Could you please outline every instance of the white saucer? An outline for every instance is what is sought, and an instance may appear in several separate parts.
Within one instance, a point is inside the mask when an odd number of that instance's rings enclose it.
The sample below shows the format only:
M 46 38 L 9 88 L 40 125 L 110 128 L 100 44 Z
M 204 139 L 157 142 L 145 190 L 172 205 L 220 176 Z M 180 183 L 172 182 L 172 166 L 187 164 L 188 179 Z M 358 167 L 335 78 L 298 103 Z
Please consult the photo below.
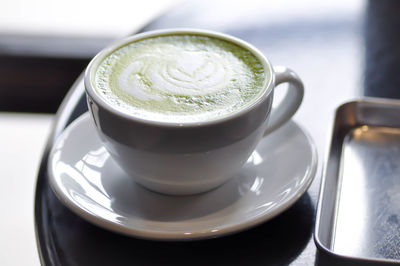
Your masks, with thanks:
M 87 113 L 73 122 L 59 137 L 49 157 L 49 171 L 50 185 L 60 200 L 73 211 L 85 219 L 101 227 L 127 235 L 151 239 L 178 240 L 211 238 L 243 230 L 269 220 L 282 212 L 292 205 L 304 194 L 314 178 L 317 166 L 317 156 L 316 149 L 310 137 L 295 123 L 291 121 L 261 141 L 252 155 L 239 173 L 229 181 L 218 188 L 206 193 L 190 196 L 168 196 L 149 191 L 134 182 L 116 165 L 98 139 L 91 119 Z

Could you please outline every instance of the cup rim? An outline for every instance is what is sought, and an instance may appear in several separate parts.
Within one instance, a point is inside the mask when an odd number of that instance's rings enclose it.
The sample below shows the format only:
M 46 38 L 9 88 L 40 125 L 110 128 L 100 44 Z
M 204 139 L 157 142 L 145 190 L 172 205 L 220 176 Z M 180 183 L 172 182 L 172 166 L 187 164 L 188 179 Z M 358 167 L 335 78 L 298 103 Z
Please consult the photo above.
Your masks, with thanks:
M 272 92 L 275 81 L 275 77 L 273 67 L 263 53 L 253 46 L 245 41 L 233 36 L 227 34 L 214 31 L 188 28 L 174 28 L 168 29 L 154 30 L 136 34 L 117 41 L 100 51 L 90 62 L 87 67 L 84 74 L 84 83 L 86 92 L 97 105 L 118 116 L 132 121 L 151 126 L 168 127 L 191 127 L 208 126 L 218 124 L 232 120 L 241 116 L 249 112 L 261 104 L 269 97 Z M 215 38 L 227 41 L 246 49 L 259 59 L 262 64 L 267 78 L 263 82 L 263 87 L 264 91 L 254 100 L 246 106 L 236 111 L 224 116 L 209 120 L 202 121 L 188 122 L 160 121 L 145 119 L 122 111 L 108 104 L 103 97 L 99 95 L 91 81 L 92 81 L 98 66 L 104 59 L 115 51 L 133 42 L 158 36 L 164 36 L 166 35 L 195 35 Z

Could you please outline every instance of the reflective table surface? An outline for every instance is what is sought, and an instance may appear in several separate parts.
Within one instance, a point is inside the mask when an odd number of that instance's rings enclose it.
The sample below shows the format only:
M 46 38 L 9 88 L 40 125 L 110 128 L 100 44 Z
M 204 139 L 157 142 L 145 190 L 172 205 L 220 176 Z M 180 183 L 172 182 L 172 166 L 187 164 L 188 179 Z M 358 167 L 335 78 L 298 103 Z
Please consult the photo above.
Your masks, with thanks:
M 317 145 L 320 163 L 324 161 L 325 152 L 332 126 L 335 109 L 342 103 L 362 95 L 364 54 L 363 23 L 365 5 L 363 1 L 320 3 L 299 3 L 290 0 L 285 6 L 279 1 L 270 1 L 263 3 L 256 1 L 254 5 L 245 6 L 226 1 L 205 2 L 199 1 L 190 1 L 181 3 L 145 27 L 142 31 L 164 28 L 181 27 L 203 28 L 224 32 L 246 40 L 260 49 L 274 65 L 284 65 L 294 69 L 304 81 L 306 93 L 303 104 L 293 119 L 309 132 Z M 36 230 L 41 260 L 44 265 L 133 265 L 188 265 L 220 264 L 265 265 L 325 265 L 320 261 L 313 239 L 314 223 L 323 163 L 319 165 L 315 179 L 307 193 L 289 209 L 277 217 L 252 229 L 239 233 L 219 238 L 192 242 L 164 242 L 144 240 L 124 236 L 104 230 L 87 222 L 62 205 L 50 189 L 47 178 L 47 160 L 48 152 L 55 140 L 67 125 L 86 110 L 86 105 L 82 77 L 79 77 L 57 113 L 57 121 L 49 138 L 38 176 L 35 207 Z

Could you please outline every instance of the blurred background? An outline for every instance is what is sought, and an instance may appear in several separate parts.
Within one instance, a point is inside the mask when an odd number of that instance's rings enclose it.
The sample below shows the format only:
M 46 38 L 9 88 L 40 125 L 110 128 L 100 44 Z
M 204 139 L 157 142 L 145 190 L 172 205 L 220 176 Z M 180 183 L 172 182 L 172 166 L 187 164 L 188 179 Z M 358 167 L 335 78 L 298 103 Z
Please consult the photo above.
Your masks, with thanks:
M 39 0 L 31 1 L 22 0 L 10 1 L 3 0 L 0 21 L 0 110 L 54 113 L 57 109 L 66 92 L 93 56 L 113 40 L 117 39 L 137 31 L 167 9 L 178 2 L 177 0 L 165 0 L 131 1 L 121 0 L 111 1 L 62 1 Z
M 303 62 L 303 57 L 309 57 L 302 48 L 306 45 L 314 45 L 316 50 L 306 49 L 315 53 L 325 51 L 326 41 L 340 42 L 335 49 L 341 49 L 345 40 L 339 40 L 335 37 L 350 38 L 345 35 L 352 35 L 353 43 L 358 36 L 354 34 L 360 24 L 360 16 L 364 8 L 365 2 L 360 0 L 346 1 L 317 1 L 313 0 L 297 1 L 262 1 L 258 0 L 242 1 L 203 1 L 159 0 L 137 1 L 116 0 L 111 3 L 107 1 L 57 1 L 41 0 L 31 1 L 21 0 L 9 1 L 3 0 L 0 21 L 0 111 L 16 111 L 52 113 L 56 111 L 64 95 L 90 59 L 100 50 L 113 40 L 136 32 L 153 20 L 169 10 L 169 17 L 180 22 L 175 24 L 181 26 L 229 30 L 229 27 L 246 32 L 250 27 L 256 35 L 250 42 L 259 39 L 258 34 L 264 27 L 266 36 L 272 40 L 271 45 L 266 51 L 278 51 L 274 47 L 289 42 L 292 37 L 295 44 L 286 46 L 292 50 L 284 52 L 296 62 Z M 357 57 L 363 50 L 359 50 L 349 55 Z M 163 27 L 162 19 L 156 27 Z M 329 52 L 319 55 L 329 57 Z M 167 25 L 174 24 L 168 21 Z

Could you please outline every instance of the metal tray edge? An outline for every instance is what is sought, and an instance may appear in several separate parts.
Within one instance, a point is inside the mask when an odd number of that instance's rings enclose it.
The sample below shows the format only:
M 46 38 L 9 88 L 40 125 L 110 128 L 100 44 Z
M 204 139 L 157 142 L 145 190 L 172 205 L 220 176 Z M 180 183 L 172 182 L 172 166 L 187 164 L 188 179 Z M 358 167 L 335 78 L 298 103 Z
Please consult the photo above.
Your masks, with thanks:
M 326 246 L 320 238 L 321 223 L 322 209 L 325 202 L 325 196 L 328 174 L 332 167 L 329 167 L 334 152 L 333 150 L 335 142 L 343 143 L 344 137 L 336 140 L 338 121 L 341 112 L 346 109 L 361 105 L 382 106 L 400 108 L 400 100 L 392 99 L 368 97 L 365 97 L 351 100 L 340 105 L 336 108 L 334 118 L 330 132 L 328 146 L 324 155 L 322 174 L 316 214 L 314 234 L 314 240 L 318 252 L 317 257 L 328 256 L 320 261 L 326 261 L 320 265 L 343 263 L 346 265 L 387 265 L 400 264 L 399 260 L 367 258 L 348 256 L 336 253 Z M 346 132 L 358 125 L 355 123 L 346 130 Z M 341 154 L 342 150 L 342 146 L 337 152 Z M 337 171 L 340 169 L 335 169 L 333 170 Z

